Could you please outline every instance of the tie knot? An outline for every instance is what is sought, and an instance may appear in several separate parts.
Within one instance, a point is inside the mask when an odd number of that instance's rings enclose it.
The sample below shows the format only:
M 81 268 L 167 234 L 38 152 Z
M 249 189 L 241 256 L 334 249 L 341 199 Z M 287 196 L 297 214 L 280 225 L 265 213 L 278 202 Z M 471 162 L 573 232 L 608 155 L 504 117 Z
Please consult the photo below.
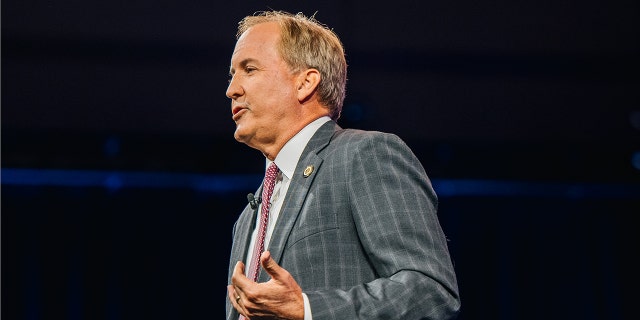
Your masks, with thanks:
M 279 169 L 275 163 L 276 162 L 272 162 L 268 167 L 265 176 L 267 181 L 275 180 L 276 177 L 278 172 L 279 172 Z
M 262 199 L 268 202 L 271 197 L 275 184 L 276 179 L 279 169 L 273 161 L 266 170 L 263 188 Z

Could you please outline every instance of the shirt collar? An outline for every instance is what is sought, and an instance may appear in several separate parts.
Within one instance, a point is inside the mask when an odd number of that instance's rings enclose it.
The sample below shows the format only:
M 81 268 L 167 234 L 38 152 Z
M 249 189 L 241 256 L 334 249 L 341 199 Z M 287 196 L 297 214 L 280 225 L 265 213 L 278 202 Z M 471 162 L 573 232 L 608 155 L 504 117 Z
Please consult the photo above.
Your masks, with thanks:
M 328 116 L 324 116 L 318 119 L 317 119 L 306 126 L 287 142 L 280 151 L 274 161 L 278 167 L 287 178 L 291 179 L 295 170 L 295 168 L 304 149 L 311 138 L 320 127 L 326 122 L 331 120 Z M 266 162 L 265 171 L 271 162 L 266 158 Z

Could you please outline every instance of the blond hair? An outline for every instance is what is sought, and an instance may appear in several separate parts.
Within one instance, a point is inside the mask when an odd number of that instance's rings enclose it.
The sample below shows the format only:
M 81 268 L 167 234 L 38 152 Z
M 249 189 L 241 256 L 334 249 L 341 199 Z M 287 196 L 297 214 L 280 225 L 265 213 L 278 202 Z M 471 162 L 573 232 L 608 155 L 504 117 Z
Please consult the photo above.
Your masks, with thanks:
M 343 45 L 337 35 L 325 25 L 316 20 L 314 16 L 308 17 L 301 13 L 293 14 L 282 11 L 261 11 L 244 18 L 239 22 L 238 30 L 236 35 L 237 39 L 246 31 L 255 25 L 267 22 L 276 22 L 280 25 L 281 35 L 279 50 L 283 60 L 290 66 L 292 73 L 311 68 L 317 69 L 322 77 L 318 87 L 319 101 L 329 109 L 329 116 L 336 121 L 340 116 L 346 92 L 346 81 L 347 67 Z

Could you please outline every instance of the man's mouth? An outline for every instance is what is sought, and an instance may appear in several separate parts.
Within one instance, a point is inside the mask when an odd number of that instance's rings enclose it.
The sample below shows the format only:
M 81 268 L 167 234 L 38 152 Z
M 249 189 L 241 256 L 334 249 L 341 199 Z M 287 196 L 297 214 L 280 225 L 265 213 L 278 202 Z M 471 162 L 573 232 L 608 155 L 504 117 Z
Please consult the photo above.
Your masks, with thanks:
M 245 113 L 247 109 L 243 107 L 239 106 L 237 106 L 232 108 L 232 118 L 235 122 L 236 121 Z

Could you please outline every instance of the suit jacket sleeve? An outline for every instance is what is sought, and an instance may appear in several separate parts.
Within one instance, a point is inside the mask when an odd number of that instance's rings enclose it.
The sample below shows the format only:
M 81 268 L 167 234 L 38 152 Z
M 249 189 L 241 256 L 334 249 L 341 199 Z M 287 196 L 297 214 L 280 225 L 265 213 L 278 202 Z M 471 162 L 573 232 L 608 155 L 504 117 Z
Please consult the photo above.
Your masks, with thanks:
M 353 251 L 362 251 L 362 259 L 355 258 L 347 264 L 342 261 L 335 261 L 341 272 L 330 272 L 323 277 L 339 277 L 338 287 L 311 284 L 302 280 L 303 288 L 309 299 L 314 320 L 335 319 L 452 319 L 457 316 L 460 306 L 456 277 L 447 246 L 446 238 L 437 218 L 437 197 L 422 165 L 409 148 L 399 137 L 386 133 L 345 130 L 337 134 L 331 143 L 334 147 L 326 148 L 322 166 L 314 183 L 322 185 L 322 179 L 330 176 L 333 194 L 329 198 L 321 191 L 317 200 L 324 203 L 340 203 L 342 209 L 348 208 L 358 248 Z M 335 257 L 331 249 L 342 245 L 337 243 L 325 247 L 325 264 L 332 259 L 347 259 Z M 343 227 L 338 233 L 349 230 Z

